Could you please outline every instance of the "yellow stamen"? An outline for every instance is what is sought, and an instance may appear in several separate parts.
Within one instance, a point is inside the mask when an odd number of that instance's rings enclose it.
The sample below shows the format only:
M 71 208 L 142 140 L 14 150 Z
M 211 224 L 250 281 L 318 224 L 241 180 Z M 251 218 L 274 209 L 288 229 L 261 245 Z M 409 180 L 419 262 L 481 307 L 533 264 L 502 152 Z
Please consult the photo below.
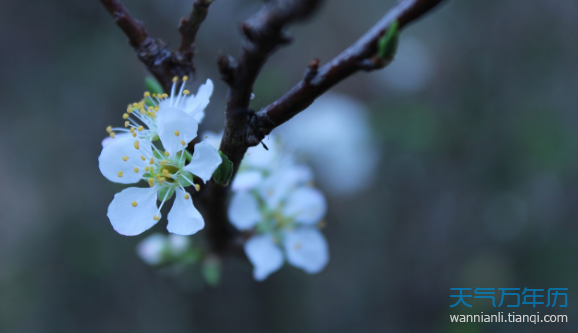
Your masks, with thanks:
M 186 144 L 184 140 L 180 140 L 180 142 L 184 147 Z
M 178 136 L 180 135 L 180 132 L 177 130 L 175 130 L 174 133 L 177 137 Z
M 126 114 L 123 114 L 123 119 L 125 119 L 125 120 L 129 118 L 129 114 L 128 113 L 124 113 Z
M 134 207 L 137 207 L 137 202 L 136 201 L 132 201 L 131 205 Z
M 167 178 L 172 178 L 172 175 L 167 171 L 169 170 L 164 169 L 162 173 L 163 173 L 163 177 L 164 176 Z
M 147 171 L 148 173 L 150 169 L 147 165 L 145 168 L 146 173 Z
M 184 75 L 186 76 L 183 76 L 182 80 L 185 81 L 189 80 L 188 79 L 188 76 Z
M 112 132 L 112 127 L 110 126 L 109 125 L 106 129 L 107 132 L 110 133 Z
M 160 180 L 161 183 L 167 180 L 166 179 L 165 177 L 161 177 Z
M 139 168 L 137 167 L 135 167 L 134 170 L 135 173 L 138 173 L 139 172 Z
M 200 187 L 201 188 L 199 184 L 195 184 L 194 186 L 196 190 L 196 191 L 200 191 Z
M 122 159 L 124 159 L 122 160 L 126 162 L 129 158 L 128 156 L 124 156 Z
M 138 136 L 137 135 L 137 134 L 133 132 L 132 135 L 134 137 Z
M 145 157 L 141 155 L 141 160 L 144 161 L 147 159 Z
M 190 91 L 188 90 L 184 90 L 183 93 L 185 95 L 189 95 L 190 93 Z
M 130 122 L 128 121 L 127 120 L 124 124 L 124 127 L 128 127 Z
M 144 127 L 143 126 L 139 126 L 138 129 L 138 131 L 143 131 Z
M 175 84 L 178 80 L 178 77 L 175 76 L 172 80 Z
M 121 171 L 118 172 L 118 176 L 120 179 L 123 175 L 123 172 Z
M 184 198 L 187 200 L 191 197 L 190 196 L 189 194 L 185 194 Z
M 155 215 L 154 214 L 153 218 L 155 221 L 159 221 L 160 219 L 160 217 L 159 217 Z
M 132 128 L 128 131 L 131 133 L 133 133 L 135 131 L 134 127 L 130 127 Z
M 152 178 L 148 178 L 148 182 L 151 188 L 152 187 L 154 186 L 154 179 Z
M 167 164 L 169 162 L 166 160 L 162 160 L 160 163 L 161 166 L 163 166 Z
M 150 97 L 150 91 L 149 93 L 148 91 L 144 93 L 144 96 L 145 98 Z
M 110 132 L 110 136 L 113 140 L 115 137 L 115 133 L 114 132 Z
M 169 156 L 169 152 L 167 150 L 166 152 L 165 150 L 164 155 L 168 157 Z
M 139 149 L 139 141 L 135 141 L 134 143 L 134 147 L 135 149 Z M 137 134 L 133 133 L 133 137 L 134 136 Z
M 149 164 L 152 165 L 154 164 L 154 159 L 155 158 L 151 157 Z

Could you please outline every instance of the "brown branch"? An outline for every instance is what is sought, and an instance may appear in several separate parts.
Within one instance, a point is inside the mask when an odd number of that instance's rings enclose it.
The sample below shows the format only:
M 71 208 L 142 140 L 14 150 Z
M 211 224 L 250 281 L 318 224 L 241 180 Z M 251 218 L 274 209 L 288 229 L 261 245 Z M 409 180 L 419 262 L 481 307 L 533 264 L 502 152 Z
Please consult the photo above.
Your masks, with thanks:
M 168 50 L 166 44 L 160 39 L 153 39 L 146 30 L 142 22 L 132 17 L 123 5 L 117 0 L 99 0 L 112 16 L 117 24 L 129 39 L 129 43 L 134 49 L 138 57 L 155 77 L 160 83 L 165 91 L 169 91 L 172 84 L 172 78 L 176 76 L 180 77 L 194 74 L 193 56 L 194 54 L 194 42 L 196 34 L 202 21 L 204 20 L 210 0 L 194 0 L 193 7 L 189 20 L 182 19 L 179 29 L 182 36 L 181 48 L 176 54 Z
M 209 6 L 214 0 L 194 0 L 189 18 L 188 19 L 182 18 L 179 27 L 179 31 L 181 34 L 181 42 L 177 54 L 177 58 L 182 62 L 188 63 L 194 70 L 193 59 L 195 51 L 195 46 L 194 46 L 197 33 L 202 23 L 205 19 L 208 13 Z
M 311 64 L 305 76 L 299 83 L 283 96 L 257 113 L 256 122 L 259 134 L 267 136 L 273 129 L 287 121 L 313 103 L 315 99 L 321 95 L 333 86 L 349 76 L 360 70 L 371 70 L 383 68 L 384 64 L 376 57 L 377 47 L 377 42 L 391 24 L 397 20 L 400 29 L 415 20 L 427 13 L 443 0 L 402 0 L 365 34 L 355 43 L 328 63 L 312 73 Z

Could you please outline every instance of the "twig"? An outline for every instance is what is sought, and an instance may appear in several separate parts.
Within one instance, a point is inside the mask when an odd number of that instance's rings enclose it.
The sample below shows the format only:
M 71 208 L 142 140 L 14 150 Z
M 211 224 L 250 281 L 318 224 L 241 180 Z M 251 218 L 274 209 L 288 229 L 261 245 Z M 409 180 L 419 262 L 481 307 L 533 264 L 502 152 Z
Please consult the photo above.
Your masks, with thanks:
M 267 135 L 275 128 L 305 109 L 314 102 L 314 100 L 336 84 L 359 70 L 372 70 L 381 68 L 385 65 L 376 59 L 377 43 L 379 39 L 393 22 L 397 20 L 401 28 L 424 15 L 443 0 L 402 0 L 392 9 L 376 24 L 354 44 L 328 63 L 320 68 L 313 74 L 310 67 L 304 79 L 283 96 L 256 114 L 256 121 L 260 135 Z
M 165 91 L 169 91 L 172 84 L 172 78 L 176 76 L 180 77 L 194 74 L 193 56 L 194 54 L 194 43 L 195 37 L 200 25 L 206 16 L 207 8 L 211 1 L 207 0 L 195 0 L 190 18 L 187 20 L 182 18 L 179 30 L 182 36 L 181 46 L 178 53 L 174 53 L 168 50 L 166 44 L 160 39 L 153 39 L 146 30 L 142 22 L 132 17 L 119 0 L 101 0 L 100 1 L 106 9 L 113 17 L 116 23 L 129 39 L 129 43 L 134 49 L 138 57 L 155 77 L 160 83 Z

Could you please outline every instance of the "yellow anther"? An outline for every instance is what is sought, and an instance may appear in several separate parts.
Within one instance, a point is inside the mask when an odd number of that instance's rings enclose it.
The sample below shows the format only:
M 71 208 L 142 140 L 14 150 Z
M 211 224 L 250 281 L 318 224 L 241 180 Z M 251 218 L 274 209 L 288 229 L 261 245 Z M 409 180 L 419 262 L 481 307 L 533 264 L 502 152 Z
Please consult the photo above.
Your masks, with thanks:
M 155 164 L 154 163 L 154 159 L 155 158 L 151 157 L 149 163 L 151 165 Z
M 126 114 L 123 114 L 123 119 L 125 119 L 125 120 L 129 118 L 129 114 L 128 113 L 124 113 Z
M 169 162 L 166 160 L 162 160 L 160 163 L 161 166 L 163 166 L 167 164 Z
M 140 114 L 144 114 L 142 115 L 146 114 L 146 111 L 144 109 L 140 109 Z
M 167 150 L 166 152 L 165 150 L 164 155 L 168 157 L 169 156 L 169 152 Z
M 133 133 L 135 131 L 134 127 L 130 127 L 132 128 L 128 131 L 131 133 Z
M 145 168 L 146 173 L 147 171 L 148 173 L 150 169 L 147 165 Z
M 152 187 L 154 186 L 154 178 L 148 178 L 148 182 L 151 188 Z
M 185 81 L 189 80 L 188 79 L 188 76 L 184 75 L 186 76 L 183 76 L 182 80 Z
M 150 97 L 150 91 L 149 93 L 148 91 L 144 93 L 144 96 L 145 98 Z
M 184 90 L 183 93 L 185 95 L 189 95 L 190 93 L 190 91 L 188 90 Z
M 107 132 L 110 133 L 112 132 L 112 127 L 110 126 L 109 125 L 106 129 Z
M 147 159 L 145 157 L 141 155 L 141 160 L 144 161 Z
M 186 193 L 184 197 L 187 201 L 190 197 L 190 196 L 187 192 L 187 195 Z
M 134 207 L 137 207 L 137 202 L 136 201 L 132 201 L 131 205 Z
M 153 98 L 157 96 L 156 95 L 158 94 L 154 93 L 152 95 Z
M 161 183 L 167 180 L 166 179 L 165 177 L 161 177 L 160 180 Z
M 135 103 L 132 104 L 133 107 L 138 108 L 139 104 L 135 102 Z
M 163 176 L 167 178 L 172 178 L 172 176 L 165 168 L 163 171 Z
M 134 137 L 138 136 L 137 135 L 137 134 L 133 132 L 132 135 Z M 138 149 L 138 148 L 137 147 L 137 149 Z
M 134 142 L 134 147 L 135 149 L 139 149 L 140 148 L 139 146 L 139 142 L 138 140 Z M 136 136 L 136 133 L 133 133 L 133 136 Z
M 134 172 L 137 173 L 139 172 L 139 168 L 138 167 L 134 167 Z
M 118 176 L 120 179 L 123 175 L 123 172 L 121 171 L 118 172 Z
M 160 106 L 158 105 L 155 106 L 155 111 L 159 111 Z
M 168 94 L 164 93 L 163 96 L 163 98 L 167 98 L 170 96 Z
M 177 130 L 175 130 L 174 133 L 177 137 L 178 136 L 180 135 L 180 132 Z
M 160 219 L 161 218 L 156 215 L 154 215 L 153 218 L 155 221 L 159 221 Z
M 138 129 L 138 131 L 141 131 L 145 128 L 143 126 L 139 126 Z
M 124 123 L 124 127 L 128 127 L 130 123 L 131 122 L 127 121 Z
M 114 132 L 110 132 L 110 136 L 113 140 L 115 137 L 115 133 Z
M 178 77 L 175 76 L 172 80 L 175 84 L 178 80 Z
M 184 146 L 186 145 L 185 141 L 181 140 L 180 139 L 180 143 Z
M 194 186 L 196 190 L 196 191 L 200 191 L 200 187 L 201 188 L 199 184 L 195 184 Z
M 124 156 L 122 159 L 124 159 L 122 160 L 126 162 L 129 158 L 128 156 Z

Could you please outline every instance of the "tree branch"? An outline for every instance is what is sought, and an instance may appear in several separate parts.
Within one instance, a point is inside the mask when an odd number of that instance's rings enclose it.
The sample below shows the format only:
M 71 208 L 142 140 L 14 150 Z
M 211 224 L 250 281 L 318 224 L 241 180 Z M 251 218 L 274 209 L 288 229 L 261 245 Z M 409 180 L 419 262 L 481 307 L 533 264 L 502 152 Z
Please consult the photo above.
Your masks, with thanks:
M 138 57 L 159 82 L 165 91 L 169 91 L 172 84 L 172 78 L 176 76 L 180 77 L 194 74 L 195 69 L 193 62 L 195 37 L 200 25 L 206 16 L 208 7 L 212 0 L 195 0 L 193 4 L 193 9 L 188 20 L 183 18 L 179 27 L 182 37 L 181 46 L 178 53 L 174 53 L 168 50 L 166 44 L 160 39 L 155 40 L 148 34 L 143 23 L 137 19 L 133 18 L 123 5 L 117 0 L 99 0 L 106 9 L 113 17 L 116 23 L 129 39 L 129 43 L 134 49 Z
M 318 64 L 312 63 L 301 81 L 283 96 L 257 113 L 255 122 L 260 135 L 268 135 L 273 129 L 287 121 L 313 103 L 315 99 L 321 95 L 333 86 L 359 70 L 372 70 L 384 67 L 376 58 L 377 42 L 393 22 L 398 21 L 400 29 L 427 13 L 443 0 L 402 0 L 392 9 L 376 24 L 355 43 L 324 66 L 317 69 Z

